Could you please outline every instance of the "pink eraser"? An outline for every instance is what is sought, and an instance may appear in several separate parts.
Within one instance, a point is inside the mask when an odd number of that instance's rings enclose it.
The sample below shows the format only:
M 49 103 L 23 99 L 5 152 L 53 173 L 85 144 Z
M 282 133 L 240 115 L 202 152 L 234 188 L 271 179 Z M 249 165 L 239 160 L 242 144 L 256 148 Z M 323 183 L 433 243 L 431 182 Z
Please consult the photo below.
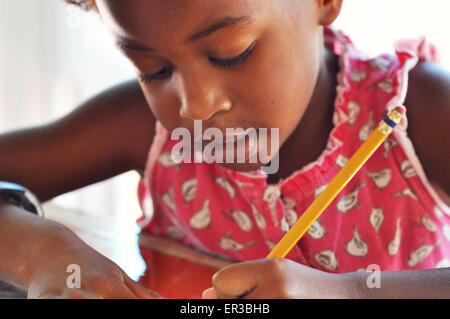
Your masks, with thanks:
M 406 113 L 406 108 L 402 105 L 398 106 L 394 109 L 394 110 L 398 112 L 403 115 L 407 114 Z

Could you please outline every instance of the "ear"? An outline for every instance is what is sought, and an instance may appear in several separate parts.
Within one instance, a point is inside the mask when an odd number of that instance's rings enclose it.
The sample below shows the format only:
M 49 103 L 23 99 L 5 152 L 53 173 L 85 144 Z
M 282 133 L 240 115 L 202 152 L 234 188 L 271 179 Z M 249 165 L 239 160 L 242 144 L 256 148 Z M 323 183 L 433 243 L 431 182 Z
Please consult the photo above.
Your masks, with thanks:
M 338 16 L 341 10 L 343 2 L 343 0 L 317 0 L 319 8 L 319 24 L 323 26 L 325 26 L 329 25 L 334 22 L 334 21 Z

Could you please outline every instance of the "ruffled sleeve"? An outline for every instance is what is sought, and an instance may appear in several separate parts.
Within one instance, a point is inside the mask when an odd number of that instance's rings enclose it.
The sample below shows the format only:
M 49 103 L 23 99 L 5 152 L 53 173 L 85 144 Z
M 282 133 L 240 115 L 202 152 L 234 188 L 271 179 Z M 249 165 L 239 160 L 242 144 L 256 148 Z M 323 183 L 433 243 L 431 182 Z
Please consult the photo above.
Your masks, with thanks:
M 437 48 L 424 37 L 422 37 L 415 39 L 409 39 L 397 41 L 395 44 L 396 53 L 399 58 L 405 54 L 411 56 L 410 65 L 399 72 L 399 93 L 391 100 L 387 109 L 389 110 L 399 104 L 404 104 L 399 102 L 403 101 L 406 96 L 408 79 L 407 72 L 416 65 L 417 61 L 424 62 L 440 63 L 440 57 Z M 402 121 L 403 125 L 399 125 L 399 130 L 394 130 L 394 134 L 402 147 L 418 175 L 424 186 L 434 201 L 436 205 L 434 209 L 445 213 L 450 216 L 450 208 L 445 203 L 432 186 L 416 153 L 412 142 L 407 134 L 407 114 Z M 416 62 L 412 62 L 414 59 Z
M 396 51 L 410 51 L 414 53 L 418 57 L 419 61 L 424 61 L 431 62 L 440 63 L 440 57 L 437 49 L 434 45 L 427 41 L 426 37 L 422 37 L 415 39 L 406 39 L 400 40 L 395 43 L 395 47 Z

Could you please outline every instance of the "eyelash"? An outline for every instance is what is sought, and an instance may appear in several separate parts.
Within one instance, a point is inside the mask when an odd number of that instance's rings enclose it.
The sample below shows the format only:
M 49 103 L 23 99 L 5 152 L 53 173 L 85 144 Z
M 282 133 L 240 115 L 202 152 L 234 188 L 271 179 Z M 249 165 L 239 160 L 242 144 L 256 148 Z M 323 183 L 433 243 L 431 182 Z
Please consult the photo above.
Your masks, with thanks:
M 229 59 L 219 59 L 210 57 L 209 60 L 220 67 L 227 69 L 235 67 L 244 63 L 248 58 L 253 51 L 254 47 L 254 43 L 252 43 L 244 52 L 237 56 L 233 58 Z M 166 66 L 160 71 L 155 74 L 151 75 L 140 75 L 141 81 L 148 84 L 154 81 L 161 81 L 170 76 L 172 71 L 172 66 Z M 169 71 L 170 71 L 170 74 L 164 74 Z
M 154 81 L 160 81 L 165 79 L 168 75 L 163 74 L 169 70 L 170 70 L 170 75 L 172 71 L 172 67 L 170 66 L 166 66 L 160 71 L 155 74 L 151 75 L 140 75 L 140 79 L 143 83 L 147 83 L 148 84 Z
M 213 63 L 224 68 L 231 68 L 241 64 L 244 63 L 253 51 L 254 47 L 254 43 L 252 43 L 245 51 L 236 57 L 229 59 L 224 59 L 226 60 L 209 57 L 211 58 L 208 59 Z

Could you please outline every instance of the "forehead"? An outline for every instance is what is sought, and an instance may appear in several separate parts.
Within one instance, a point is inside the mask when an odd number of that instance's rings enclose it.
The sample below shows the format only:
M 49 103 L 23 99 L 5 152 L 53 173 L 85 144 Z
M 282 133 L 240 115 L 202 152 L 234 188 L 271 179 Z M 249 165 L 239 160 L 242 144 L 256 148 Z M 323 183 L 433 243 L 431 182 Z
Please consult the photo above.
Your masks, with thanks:
M 261 11 L 263 4 L 271 1 L 251 0 L 132 0 L 97 0 L 97 5 L 100 13 L 104 21 L 116 36 L 138 39 L 144 42 L 151 42 L 166 36 L 172 39 L 179 39 L 184 38 L 190 33 L 201 30 L 201 28 L 223 17 L 238 17 L 245 16 L 254 17 Z

